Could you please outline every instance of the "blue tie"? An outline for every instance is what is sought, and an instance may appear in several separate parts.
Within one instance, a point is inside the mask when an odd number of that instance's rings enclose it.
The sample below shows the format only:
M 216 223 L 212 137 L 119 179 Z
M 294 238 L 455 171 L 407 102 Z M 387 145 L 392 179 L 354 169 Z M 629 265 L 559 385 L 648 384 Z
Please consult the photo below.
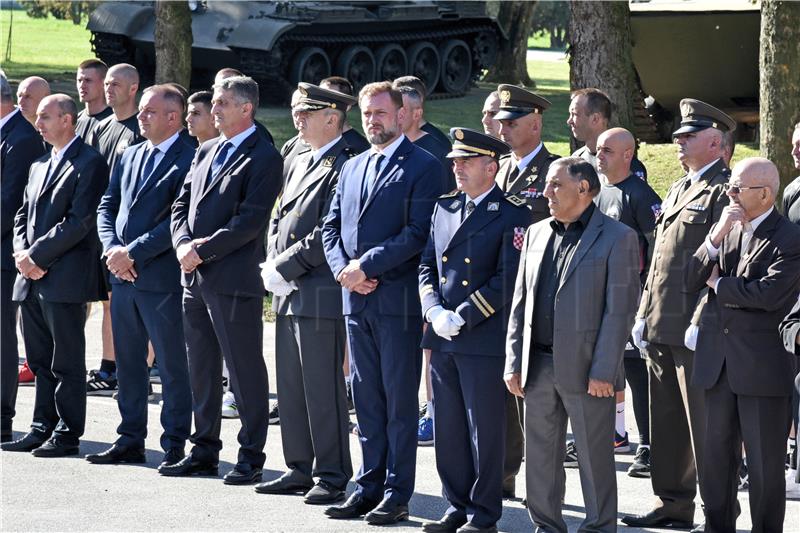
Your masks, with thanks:
M 147 181 L 154 170 L 156 157 L 160 152 L 157 147 L 153 147 L 148 155 L 139 178 L 137 185 L 136 193 L 138 194 L 144 186 Z
M 377 158 L 375 160 L 374 165 L 369 165 L 365 176 L 364 187 L 362 194 L 362 205 L 370 195 L 379 176 L 381 164 L 385 157 L 383 154 L 377 154 Z M 370 158 L 374 157 L 374 153 Z
M 210 180 L 213 180 L 217 175 L 225 163 L 226 162 L 228 153 L 233 145 L 227 141 L 222 144 L 214 158 L 212 162 Z

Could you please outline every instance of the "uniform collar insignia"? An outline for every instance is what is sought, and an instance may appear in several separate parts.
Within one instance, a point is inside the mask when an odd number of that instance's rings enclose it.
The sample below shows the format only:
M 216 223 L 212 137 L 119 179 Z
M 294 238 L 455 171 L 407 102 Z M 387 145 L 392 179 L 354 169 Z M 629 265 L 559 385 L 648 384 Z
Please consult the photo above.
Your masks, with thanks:
M 491 212 L 492 211 L 498 211 L 499 209 L 499 202 L 489 202 L 487 205 L 487 211 Z

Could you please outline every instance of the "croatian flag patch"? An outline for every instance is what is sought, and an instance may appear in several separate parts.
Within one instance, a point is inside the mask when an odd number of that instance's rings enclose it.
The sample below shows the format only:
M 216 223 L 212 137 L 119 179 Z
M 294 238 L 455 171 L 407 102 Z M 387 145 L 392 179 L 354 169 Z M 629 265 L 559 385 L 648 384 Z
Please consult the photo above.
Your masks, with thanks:
M 524 227 L 514 227 L 513 245 L 516 249 L 521 251 L 524 243 L 525 229 Z

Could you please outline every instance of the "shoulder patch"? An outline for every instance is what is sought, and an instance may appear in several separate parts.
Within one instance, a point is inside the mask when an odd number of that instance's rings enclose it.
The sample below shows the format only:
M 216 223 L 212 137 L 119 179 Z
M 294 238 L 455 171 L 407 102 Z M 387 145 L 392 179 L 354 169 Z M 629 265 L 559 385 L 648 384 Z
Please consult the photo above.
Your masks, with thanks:
M 506 195 L 505 199 L 512 204 L 518 207 L 527 205 L 526 204 L 526 200 L 514 194 Z
M 457 196 L 460 192 L 457 188 L 453 190 L 438 197 L 441 199 L 453 198 L 453 197 Z

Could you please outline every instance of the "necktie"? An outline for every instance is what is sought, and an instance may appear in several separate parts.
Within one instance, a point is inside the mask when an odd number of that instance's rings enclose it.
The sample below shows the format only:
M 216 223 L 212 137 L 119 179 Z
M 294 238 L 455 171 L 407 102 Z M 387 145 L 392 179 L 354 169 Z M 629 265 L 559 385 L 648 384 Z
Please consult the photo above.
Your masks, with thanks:
M 474 210 L 476 206 L 473 200 L 468 200 L 465 206 L 464 215 L 462 219 L 462 221 L 466 219 Z
M 149 153 L 143 166 L 142 171 L 140 175 L 138 180 L 136 192 L 138 193 L 143 187 L 149 178 L 153 171 L 155 166 L 155 161 L 156 157 L 160 152 L 157 147 L 153 147 Z
M 520 174 L 519 166 L 515 166 L 511 171 L 506 177 L 504 189 L 506 192 L 510 188 L 512 184 Z
M 218 150 L 212 162 L 211 169 L 210 179 L 213 180 L 217 175 L 222 168 L 226 161 L 228 153 L 233 146 L 230 142 L 226 141 L 221 146 Z
M 365 178 L 365 185 L 362 200 L 362 204 L 369 197 L 376 182 L 380 171 L 380 167 L 385 156 L 378 153 L 376 158 L 374 153 L 371 157 L 375 157 L 374 165 L 371 163 L 368 167 Z

